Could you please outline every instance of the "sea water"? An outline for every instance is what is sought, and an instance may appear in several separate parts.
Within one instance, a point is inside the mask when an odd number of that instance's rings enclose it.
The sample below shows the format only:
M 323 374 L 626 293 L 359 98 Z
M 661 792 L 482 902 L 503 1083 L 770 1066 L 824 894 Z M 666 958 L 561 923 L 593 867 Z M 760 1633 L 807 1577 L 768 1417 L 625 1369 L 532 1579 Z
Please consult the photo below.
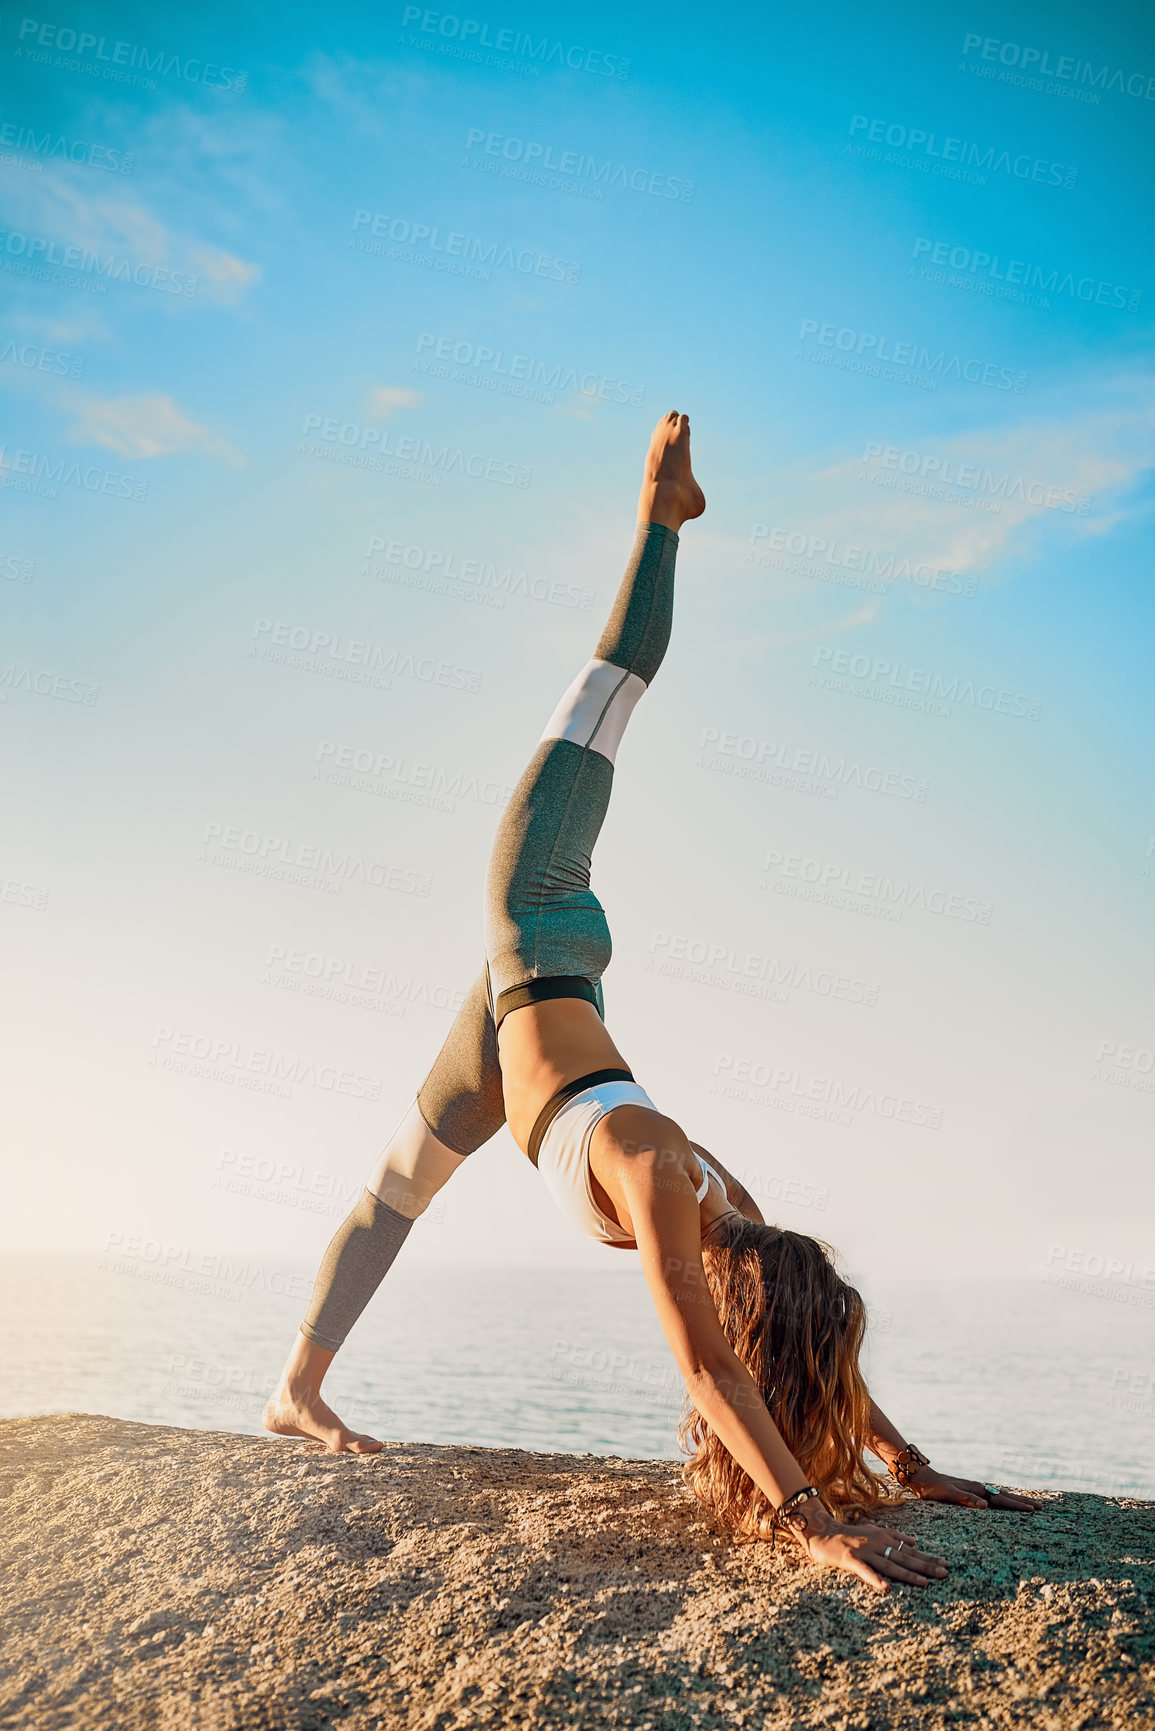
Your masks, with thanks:
M 420 1268 L 395 1267 L 333 1366 L 325 1392 L 347 1422 L 382 1438 L 674 1460 L 683 1387 L 637 1268 L 575 1273 Z M 1155 1497 L 1155 1293 L 1088 1282 L 1069 1291 L 1040 1282 L 890 1283 L 872 1288 L 865 1366 L 873 1395 L 901 1431 L 944 1470 L 1021 1486 Z M 160 1424 L 254 1433 L 303 1311 L 310 1270 L 271 1276 L 237 1259 L 202 1280 L 137 1263 L 24 1257 L 9 1259 L 0 1281 L 6 1326 L 6 1374 L 0 1404 L 4 1417 L 77 1410 Z

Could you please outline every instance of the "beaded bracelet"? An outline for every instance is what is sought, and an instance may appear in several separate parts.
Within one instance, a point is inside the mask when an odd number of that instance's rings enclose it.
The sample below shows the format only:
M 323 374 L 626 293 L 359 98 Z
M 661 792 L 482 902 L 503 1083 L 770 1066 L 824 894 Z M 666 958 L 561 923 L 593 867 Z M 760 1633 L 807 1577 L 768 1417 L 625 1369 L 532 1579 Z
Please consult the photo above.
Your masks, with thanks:
M 810 1499 L 820 1497 L 820 1491 L 812 1485 L 807 1485 L 791 1495 L 774 1511 L 772 1527 L 772 1550 L 775 1543 L 778 1529 L 791 1523 L 794 1516 L 802 1513 L 802 1530 L 804 1535 L 807 1522 L 804 1506 Z
M 891 1474 L 900 1485 L 907 1487 L 913 1477 L 921 1468 L 930 1464 L 928 1458 L 914 1445 L 908 1445 L 895 1459 L 890 1468 Z

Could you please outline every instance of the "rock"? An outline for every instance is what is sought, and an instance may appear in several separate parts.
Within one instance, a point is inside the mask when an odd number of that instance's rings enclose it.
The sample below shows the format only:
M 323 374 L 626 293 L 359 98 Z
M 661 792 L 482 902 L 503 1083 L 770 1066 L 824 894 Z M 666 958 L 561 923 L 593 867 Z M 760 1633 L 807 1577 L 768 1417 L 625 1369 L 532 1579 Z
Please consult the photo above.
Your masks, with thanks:
M 13 1731 L 99 1726 L 124 1731 L 294 1731 L 339 1724 L 348 1731 L 600 1727 L 682 1731 L 739 1725 L 795 1731 L 932 1731 L 963 1725 L 1067 1731 L 1152 1724 L 1155 1504 L 1046 1491 L 1037 1515 L 996 1514 L 912 1503 L 895 1522 L 957 1564 L 946 1584 L 882 1595 L 763 1544 L 736 1545 L 701 1516 L 671 1463 L 534 1454 L 515 1450 L 391 1444 L 377 1457 L 332 1456 L 307 1443 L 133 1424 L 100 1416 L 67 1415 L 0 1422 L 7 1564 L 0 1579 L 0 1617 L 5 1633 L 2 1724 Z

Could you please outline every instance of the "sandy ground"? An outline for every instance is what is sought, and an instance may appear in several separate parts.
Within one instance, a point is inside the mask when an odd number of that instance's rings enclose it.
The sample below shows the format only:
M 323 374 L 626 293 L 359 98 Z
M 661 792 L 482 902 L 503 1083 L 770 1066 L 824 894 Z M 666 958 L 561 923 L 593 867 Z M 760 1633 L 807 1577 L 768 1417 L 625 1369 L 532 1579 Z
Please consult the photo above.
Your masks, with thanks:
M 671 1464 L 395 1443 L 378 1457 L 329 1457 L 310 1445 L 69 1415 L 0 1422 L 5 1551 L 0 1591 L 4 1651 L 0 1725 L 18 1727 L 306 1728 L 635 1727 L 642 1731 L 741 1726 L 781 1728 L 1089 1727 L 1155 1726 L 1155 1504 L 1052 1492 L 1038 1515 L 998 1515 L 912 1504 L 897 1521 L 954 1563 L 948 1585 L 882 1596 L 761 1545 L 735 1546 L 701 1519 Z

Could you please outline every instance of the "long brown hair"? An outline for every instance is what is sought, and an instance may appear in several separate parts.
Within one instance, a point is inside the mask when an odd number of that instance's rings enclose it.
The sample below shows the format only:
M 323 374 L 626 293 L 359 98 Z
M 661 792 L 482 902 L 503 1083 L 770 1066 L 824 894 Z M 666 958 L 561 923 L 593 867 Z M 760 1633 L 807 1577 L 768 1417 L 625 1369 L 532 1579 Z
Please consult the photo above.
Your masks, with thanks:
M 720 1221 L 702 1250 L 707 1279 L 726 1338 L 751 1375 L 791 1453 L 836 1517 L 854 1519 L 899 1501 L 867 1465 L 862 1451 L 870 1436 L 870 1397 L 858 1363 L 867 1314 L 860 1293 L 837 1274 L 831 1247 L 816 1239 L 735 1216 Z M 757 1538 L 771 1531 L 773 1504 L 726 1449 L 696 1409 L 689 1407 L 682 1416 L 677 1437 L 689 1457 L 683 1475 L 696 1496 L 733 1532 Z

